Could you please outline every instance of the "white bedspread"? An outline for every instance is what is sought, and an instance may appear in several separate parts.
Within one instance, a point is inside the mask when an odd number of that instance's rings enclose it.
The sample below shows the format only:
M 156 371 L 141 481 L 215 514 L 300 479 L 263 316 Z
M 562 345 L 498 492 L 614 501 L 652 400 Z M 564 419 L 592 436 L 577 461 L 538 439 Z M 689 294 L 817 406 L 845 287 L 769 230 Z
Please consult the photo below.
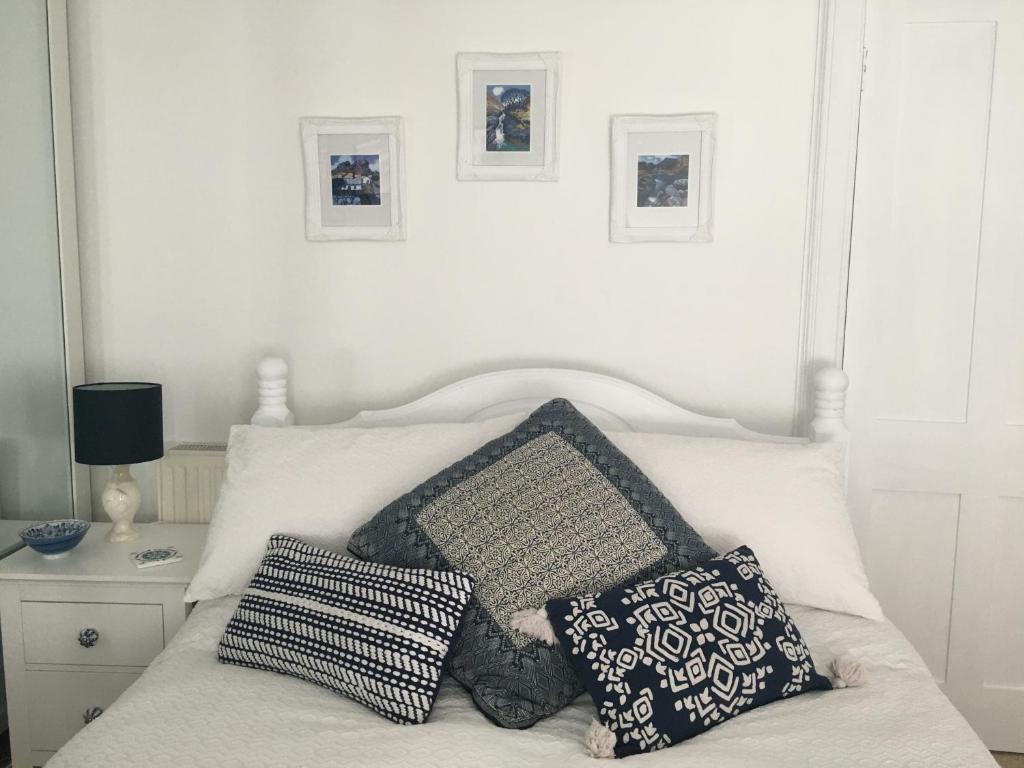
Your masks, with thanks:
M 104 715 L 85 728 L 48 763 L 48 768 L 99 768 L 180 766 L 275 766 L 413 766 L 417 768 L 595 766 L 580 744 L 595 709 L 585 694 L 569 708 L 526 731 L 506 731 L 486 721 L 459 686 L 448 680 L 427 725 L 398 726 L 353 702 L 296 679 L 217 663 L 217 643 L 238 599 L 224 598 L 198 605 L 181 631 L 138 681 Z M 792 614 L 821 666 L 842 652 L 864 661 L 869 677 L 865 688 L 807 694 L 756 709 L 671 749 L 626 759 L 626 765 L 719 768 L 765 766 L 969 768 L 996 765 L 978 738 L 933 683 L 919 656 L 894 626 L 816 610 L 792 608 Z

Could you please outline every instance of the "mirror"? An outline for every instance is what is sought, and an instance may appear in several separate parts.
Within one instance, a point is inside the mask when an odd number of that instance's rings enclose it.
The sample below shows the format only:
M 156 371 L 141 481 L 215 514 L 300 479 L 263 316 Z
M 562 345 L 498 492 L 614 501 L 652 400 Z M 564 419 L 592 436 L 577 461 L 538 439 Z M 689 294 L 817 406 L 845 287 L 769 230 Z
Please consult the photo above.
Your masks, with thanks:
M 66 10 L 64 3 L 42 0 L 7 0 L 0 29 L 0 135 L 0 211 L 0 305 L 3 319 L 0 323 L 0 518 L 7 520 L 36 520 L 90 516 L 87 472 L 72 463 L 69 388 L 83 379 L 81 328 L 70 131 Z

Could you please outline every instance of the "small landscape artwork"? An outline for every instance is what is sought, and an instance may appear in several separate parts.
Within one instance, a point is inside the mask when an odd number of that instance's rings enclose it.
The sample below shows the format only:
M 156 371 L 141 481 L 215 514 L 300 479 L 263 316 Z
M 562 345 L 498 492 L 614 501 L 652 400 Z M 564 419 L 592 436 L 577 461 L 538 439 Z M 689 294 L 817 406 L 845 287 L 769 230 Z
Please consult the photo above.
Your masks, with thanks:
M 529 152 L 531 139 L 531 85 L 497 84 L 488 84 L 486 88 L 487 101 L 486 108 L 486 152 Z
M 334 206 L 370 205 L 381 205 L 380 180 L 380 155 L 330 155 L 332 191 L 332 201 Z
M 637 207 L 687 207 L 688 200 L 689 154 L 674 154 L 672 155 L 638 155 L 637 198 Z

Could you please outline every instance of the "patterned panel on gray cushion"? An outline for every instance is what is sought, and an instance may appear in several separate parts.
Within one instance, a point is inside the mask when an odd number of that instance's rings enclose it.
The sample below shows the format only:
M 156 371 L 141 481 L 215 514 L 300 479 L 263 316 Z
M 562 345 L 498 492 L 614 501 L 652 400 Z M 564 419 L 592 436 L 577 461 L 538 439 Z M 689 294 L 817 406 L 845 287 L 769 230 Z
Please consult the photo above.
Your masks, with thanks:
M 541 407 L 513 431 L 493 441 L 396 500 L 353 534 L 348 549 L 361 558 L 400 566 L 457 570 L 475 577 L 477 586 L 465 616 L 463 631 L 452 648 L 451 674 L 471 691 L 478 706 L 488 717 L 504 727 L 524 728 L 566 706 L 584 690 L 561 650 L 529 639 L 509 626 L 513 612 L 542 605 L 549 599 L 603 589 L 695 565 L 715 555 L 643 473 L 565 399 L 555 399 Z

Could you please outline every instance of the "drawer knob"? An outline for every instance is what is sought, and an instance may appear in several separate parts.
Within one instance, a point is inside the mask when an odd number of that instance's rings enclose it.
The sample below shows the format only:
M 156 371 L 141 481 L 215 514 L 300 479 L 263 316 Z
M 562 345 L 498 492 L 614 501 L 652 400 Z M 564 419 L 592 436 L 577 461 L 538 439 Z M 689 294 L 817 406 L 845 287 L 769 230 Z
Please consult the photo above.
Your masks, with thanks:
M 102 707 L 89 707 L 83 714 L 83 722 L 87 725 L 102 715 L 104 711 Z
M 85 628 L 80 631 L 78 637 L 78 641 L 81 646 L 88 648 L 95 646 L 99 639 L 99 634 L 97 630 L 93 628 Z

